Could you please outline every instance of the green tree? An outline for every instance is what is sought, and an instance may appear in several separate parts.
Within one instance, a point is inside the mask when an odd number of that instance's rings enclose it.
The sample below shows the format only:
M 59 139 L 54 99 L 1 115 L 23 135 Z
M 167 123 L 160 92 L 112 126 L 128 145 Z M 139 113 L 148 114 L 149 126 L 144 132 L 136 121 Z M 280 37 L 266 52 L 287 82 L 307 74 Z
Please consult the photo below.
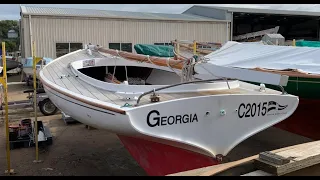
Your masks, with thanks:
M 18 49 L 17 44 L 16 42 L 12 41 L 5 40 L 6 47 L 6 51 L 11 52 L 16 51 Z
M 7 51 L 11 52 L 13 51 L 17 51 L 19 47 L 20 43 L 19 35 L 20 37 L 20 35 L 18 23 L 20 23 L 16 20 L 0 20 L 0 38 L 1 40 L 6 42 L 6 47 Z M 12 29 L 16 31 L 18 34 L 18 38 L 10 39 L 9 40 L 7 35 L 9 30 L 13 30 Z

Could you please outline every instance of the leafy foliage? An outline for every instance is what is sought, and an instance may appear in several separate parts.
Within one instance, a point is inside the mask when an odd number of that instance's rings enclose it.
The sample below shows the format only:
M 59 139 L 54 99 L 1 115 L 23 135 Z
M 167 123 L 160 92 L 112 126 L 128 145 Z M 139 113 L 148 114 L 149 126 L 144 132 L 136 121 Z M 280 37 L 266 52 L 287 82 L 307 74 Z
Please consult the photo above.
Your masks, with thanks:
M 6 50 L 10 52 L 17 51 L 19 48 L 20 43 L 20 39 L 19 37 L 20 35 L 18 23 L 20 23 L 16 20 L 0 20 L 0 40 L 6 42 Z M 8 37 L 7 35 L 9 30 L 13 30 L 12 29 L 16 31 L 18 34 L 18 38 L 8 39 Z

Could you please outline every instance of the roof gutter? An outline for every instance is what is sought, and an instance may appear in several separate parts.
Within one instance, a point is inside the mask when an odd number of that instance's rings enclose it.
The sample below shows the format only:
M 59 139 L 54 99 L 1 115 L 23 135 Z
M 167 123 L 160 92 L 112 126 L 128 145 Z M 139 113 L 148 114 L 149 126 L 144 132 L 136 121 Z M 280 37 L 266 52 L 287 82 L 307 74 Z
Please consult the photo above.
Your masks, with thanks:
M 111 17 L 113 16 L 84 16 L 78 15 L 80 16 L 74 15 L 69 15 L 59 14 L 55 14 L 55 15 L 47 13 L 48 14 L 42 14 L 32 13 L 28 12 L 26 7 L 20 5 L 21 12 L 21 16 L 25 15 L 28 16 L 30 15 L 35 16 L 44 16 L 63 17 L 80 17 L 95 18 L 99 18 L 118 19 L 128 19 L 147 20 L 159 20 L 174 21 L 178 21 L 197 22 L 230 22 L 230 20 L 226 20 L 208 19 L 198 19 L 200 20 L 194 19 L 188 19 L 190 20 L 183 19 L 179 19 L 161 18 L 155 18 L 149 17 L 151 18 L 143 17 L 142 18 L 136 17 L 131 17 L 117 16 Z M 191 16 L 192 15 L 181 13 L 182 14 L 187 16 Z M 152 14 L 150 13 L 146 13 L 149 15 L 151 15 Z M 193 6 L 188 9 L 195 7 Z M 154 17 L 157 15 L 152 15 Z

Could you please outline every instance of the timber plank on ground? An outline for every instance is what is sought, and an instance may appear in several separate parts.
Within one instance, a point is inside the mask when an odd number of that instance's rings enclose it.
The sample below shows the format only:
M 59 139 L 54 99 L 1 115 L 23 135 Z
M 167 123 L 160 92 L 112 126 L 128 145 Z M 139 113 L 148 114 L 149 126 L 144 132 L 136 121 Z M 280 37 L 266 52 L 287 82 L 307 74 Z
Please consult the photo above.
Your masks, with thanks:
M 286 175 L 297 174 L 299 170 L 299 172 L 303 174 L 310 171 L 309 169 L 313 169 L 317 168 L 320 169 L 320 141 L 315 141 L 287 147 L 271 151 L 269 152 L 275 153 L 281 156 L 286 157 L 290 157 L 291 161 L 287 164 L 291 164 L 289 169 L 285 171 L 280 171 L 282 175 Z M 248 169 L 241 168 L 240 166 L 247 166 L 251 163 L 255 165 L 254 162 L 259 159 L 259 155 L 253 155 L 255 156 L 248 157 L 240 160 L 222 164 L 218 165 L 210 166 L 182 172 L 166 175 L 169 176 L 214 176 L 224 174 L 230 174 L 234 175 L 237 173 L 231 172 L 235 169 L 239 169 L 248 171 Z M 260 168 L 255 167 L 251 169 L 253 174 L 266 174 L 270 175 L 270 172 L 262 170 L 266 173 L 261 173 L 261 171 L 256 171 Z M 297 164 L 296 161 L 304 161 L 305 163 L 301 162 Z M 249 171 L 248 173 L 240 174 L 238 175 L 248 175 Z M 296 158 L 292 159 L 292 156 L 296 156 Z M 315 175 L 315 172 L 310 173 Z M 290 168 L 292 170 L 289 173 Z

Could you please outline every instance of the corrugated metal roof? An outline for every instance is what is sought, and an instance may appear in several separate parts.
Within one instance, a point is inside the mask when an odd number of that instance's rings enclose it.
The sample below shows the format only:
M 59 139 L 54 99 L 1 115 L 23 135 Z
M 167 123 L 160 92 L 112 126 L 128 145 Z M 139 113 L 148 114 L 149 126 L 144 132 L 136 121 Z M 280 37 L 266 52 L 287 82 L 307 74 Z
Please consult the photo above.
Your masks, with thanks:
M 237 4 L 231 5 L 233 4 L 228 4 L 226 5 L 215 5 L 205 6 L 199 5 L 193 6 L 189 9 L 196 7 L 203 7 L 217 9 L 221 9 L 233 12 L 254 13 L 271 14 L 296 15 L 315 16 L 320 16 L 320 5 L 318 4 L 281 4 Z
M 23 15 L 35 15 L 54 16 L 58 16 L 81 17 L 91 17 L 112 18 L 116 18 L 137 19 L 141 19 L 164 20 L 168 20 L 191 21 L 202 21 L 209 22 L 222 21 L 210 18 L 200 16 L 183 14 L 172 14 L 154 13 L 138 12 L 118 11 L 104 10 L 82 9 L 63 8 L 47 7 L 39 7 L 25 6 L 21 6 L 21 11 Z

